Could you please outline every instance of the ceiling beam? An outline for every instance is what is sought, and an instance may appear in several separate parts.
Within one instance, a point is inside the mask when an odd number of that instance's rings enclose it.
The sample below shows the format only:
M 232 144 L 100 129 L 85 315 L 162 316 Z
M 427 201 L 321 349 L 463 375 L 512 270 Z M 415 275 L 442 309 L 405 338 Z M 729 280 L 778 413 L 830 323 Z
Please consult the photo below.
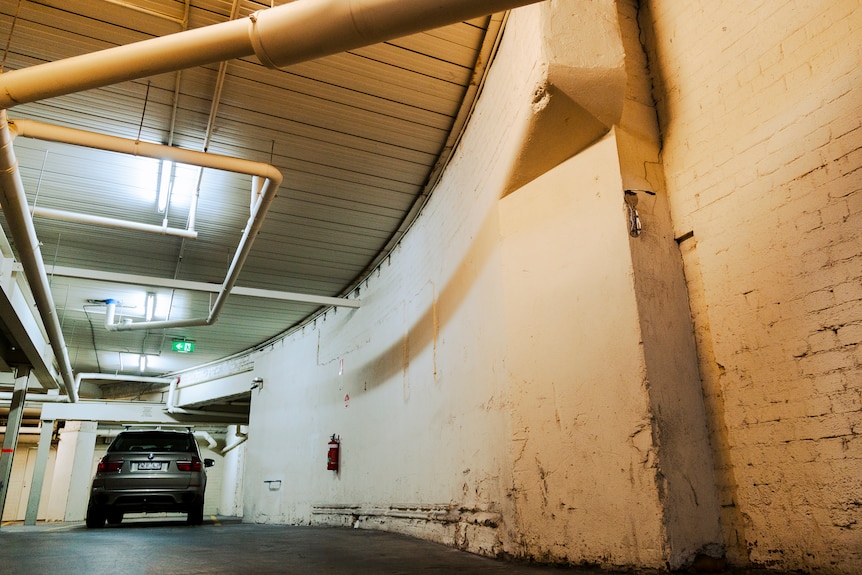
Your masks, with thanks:
M 109 423 L 149 425 L 176 425 L 202 423 L 225 423 L 248 424 L 248 413 L 227 414 L 221 411 L 210 415 L 205 415 L 199 410 L 192 414 L 168 413 L 165 404 L 146 402 L 89 401 L 83 400 L 76 403 L 47 403 L 42 405 L 41 421 L 59 420 L 90 421 Z
M 28 301 L 15 278 L 15 271 L 8 275 L 4 275 L 3 281 L 0 281 L 0 323 L 6 335 L 1 340 L 8 340 L 8 347 L 2 351 L 6 364 L 25 364 L 29 366 L 41 386 L 45 389 L 59 389 L 58 376 L 53 366 L 54 356 L 49 344 L 40 328 L 32 306 Z M 20 353 L 16 354 L 18 361 L 5 357 L 9 346 L 13 347 Z M 13 267 L 11 260 L 3 258 L 2 267 Z M 21 357 L 27 357 L 25 362 L 20 361 Z

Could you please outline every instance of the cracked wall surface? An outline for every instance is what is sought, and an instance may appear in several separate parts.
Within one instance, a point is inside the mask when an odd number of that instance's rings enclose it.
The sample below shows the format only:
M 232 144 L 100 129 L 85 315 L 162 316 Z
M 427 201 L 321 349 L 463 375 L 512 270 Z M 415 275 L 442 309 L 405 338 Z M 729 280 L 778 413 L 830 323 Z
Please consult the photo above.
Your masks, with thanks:
M 621 184 L 615 139 L 611 137 L 505 198 L 501 204 L 508 344 L 506 364 L 511 380 L 513 475 L 509 496 L 517 509 L 511 538 L 536 560 L 598 564 L 607 567 L 638 565 L 660 568 L 666 563 L 666 548 L 656 449 L 652 424 L 628 236 L 621 210 Z M 544 245 L 568 246 L 572 249 L 544 250 Z

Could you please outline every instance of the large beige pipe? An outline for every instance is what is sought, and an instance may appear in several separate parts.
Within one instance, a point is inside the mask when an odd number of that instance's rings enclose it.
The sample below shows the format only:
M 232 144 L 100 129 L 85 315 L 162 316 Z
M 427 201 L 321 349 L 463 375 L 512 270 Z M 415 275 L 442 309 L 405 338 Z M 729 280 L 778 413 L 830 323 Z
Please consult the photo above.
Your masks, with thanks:
M 268 66 L 285 66 L 533 3 L 540 0 L 299 0 L 258 12 L 246 18 L 205 27 L 0 74 L 0 108 L 6 109 L 21 104 L 158 74 L 253 55 Z
M 155 159 L 163 159 L 194 166 L 209 168 L 260 177 L 275 179 L 280 183 L 282 175 L 275 167 L 266 163 L 174 147 L 65 127 L 42 123 L 37 121 L 20 119 L 10 119 L 7 124 L 14 136 L 27 137 L 47 141 L 71 144 L 90 148 Z

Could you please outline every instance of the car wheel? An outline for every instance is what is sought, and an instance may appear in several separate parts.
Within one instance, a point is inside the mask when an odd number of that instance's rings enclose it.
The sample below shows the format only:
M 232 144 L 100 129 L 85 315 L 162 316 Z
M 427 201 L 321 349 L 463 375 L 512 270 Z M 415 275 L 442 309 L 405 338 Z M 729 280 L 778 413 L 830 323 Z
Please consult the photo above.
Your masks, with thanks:
M 203 522 L 203 502 L 194 505 L 189 509 L 187 519 L 187 524 L 192 525 L 201 525 Z
M 86 526 L 89 528 L 100 528 L 104 526 L 106 518 L 105 512 L 97 506 L 90 504 L 87 511 L 86 518 Z
M 110 511 L 106 513 L 107 523 L 113 525 L 117 525 L 121 523 L 123 519 L 123 513 L 115 511 Z

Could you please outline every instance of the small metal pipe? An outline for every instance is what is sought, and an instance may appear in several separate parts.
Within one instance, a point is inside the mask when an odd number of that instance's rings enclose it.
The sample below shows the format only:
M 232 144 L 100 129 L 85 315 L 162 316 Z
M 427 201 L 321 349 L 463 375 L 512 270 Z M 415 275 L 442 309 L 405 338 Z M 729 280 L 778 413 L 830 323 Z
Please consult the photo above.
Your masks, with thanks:
M 194 231 L 160 225 L 148 224 L 93 215 L 41 207 L 34 207 L 30 210 L 33 216 L 63 221 L 96 225 L 130 230 L 147 232 L 193 239 L 197 238 L 198 234 Z
M 238 447 L 244 443 L 248 440 L 248 435 L 242 435 L 238 440 L 231 444 L 226 446 L 221 450 L 221 454 L 223 455 L 229 452 Z

